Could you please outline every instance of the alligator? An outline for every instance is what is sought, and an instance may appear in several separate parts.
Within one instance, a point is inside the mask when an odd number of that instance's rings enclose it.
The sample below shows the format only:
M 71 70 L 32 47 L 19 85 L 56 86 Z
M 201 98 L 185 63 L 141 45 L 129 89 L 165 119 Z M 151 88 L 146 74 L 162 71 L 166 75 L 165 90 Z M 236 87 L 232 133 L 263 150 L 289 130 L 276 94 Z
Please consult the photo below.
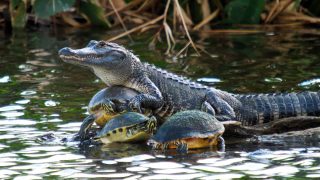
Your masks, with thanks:
M 118 85 L 134 89 L 141 93 L 130 100 L 129 107 L 134 111 L 141 112 L 145 109 L 151 109 L 155 115 L 164 121 L 169 116 L 176 112 L 184 110 L 199 109 L 215 115 L 218 120 L 223 121 L 228 121 L 233 120 L 240 121 L 245 125 L 254 125 L 269 122 L 278 119 L 294 116 L 320 116 L 320 92 L 314 92 L 290 93 L 268 94 L 244 95 L 233 94 L 201 84 L 193 81 L 185 77 L 174 74 L 150 64 L 141 62 L 140 59 L 129 50 L 118 44 L 104 41 L 99 41 L 91 40 L 86 47 L 79 49 L 73 49 L 68 47 L 62 48 L 59 52 L 60 58 L 65 62 L 90 68 L 108 87 Z

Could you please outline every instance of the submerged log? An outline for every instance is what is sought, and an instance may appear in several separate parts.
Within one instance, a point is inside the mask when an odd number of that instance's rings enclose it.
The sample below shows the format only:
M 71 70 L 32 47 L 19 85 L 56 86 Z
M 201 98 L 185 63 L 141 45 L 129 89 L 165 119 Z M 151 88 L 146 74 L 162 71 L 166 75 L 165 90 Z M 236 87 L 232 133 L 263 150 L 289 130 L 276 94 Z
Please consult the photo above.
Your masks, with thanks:
M 226 122 L 224 123 L 225 129 L 224 137 L 251 137 L 257 135 L 264 135 L 269 134 L 284 133 L 292 131 L 299 131 L 309 129 L 309 128 L 320 127 L 320 117 L 310 116 L 301 116 L 297 117 L 290 117 L 281 119 L 267 123 L 253 126 L 245 126 L 240 124 L 242 123 L 234 121 Z

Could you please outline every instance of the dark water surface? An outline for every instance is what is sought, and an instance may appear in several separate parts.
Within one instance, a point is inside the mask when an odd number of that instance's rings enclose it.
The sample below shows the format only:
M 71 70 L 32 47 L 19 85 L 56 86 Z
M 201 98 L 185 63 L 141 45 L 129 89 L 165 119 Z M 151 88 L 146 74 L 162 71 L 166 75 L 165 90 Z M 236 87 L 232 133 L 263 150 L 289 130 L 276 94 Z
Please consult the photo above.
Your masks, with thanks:
M 65 46 L 82 47 L 91 39 L 106 39 L 111 35 L 104 32 L 61 30 L 44 29 L 40 30 L 17 33 L 10 37 L 0 34 L 0 179 L 84 178 L 147 179 L 197 179 L 268 178 L 274 179 L 291 178 L 320 178 L 320 135 L 319 131 L 302 136 L 293 134 L 268 136 L 239 140 L 227 140 L 226 152 L 219 152 L 209 149 L 202 149 L 182 155 L 170 151 L 165 153 L 153 151 L 146 145 L 136 144 L 112 144 L 97 148 L 80 149 L 76 143 L 62 143 L 59 139 L 72 136 L 79 128 L 81 121 L 86 115 L 86 107 L 92 95 L 105 86 L 89 70 L 63 63 L 57 56 L 57 50 Z M 242 93 L 257 92 L 278 92 L 308 90 L 320 90 L 320 30 L 298 30 L 296 31 L 275 33 L 271 31 L 265 33 L 249 35 L 218 35 L 200 42 L 210 54 L 199 57 L 191 55 L 179 59 L 164 57 L 165 47 L 153 51 L 148 48 L 149 37 L 137 37 L 135 42 L 119 41 L 134 52 L 142 59 L 158 66 L 230 92 Z M 52 132 L 56 138 L 50 141 L 40 140 L 39 136 Z

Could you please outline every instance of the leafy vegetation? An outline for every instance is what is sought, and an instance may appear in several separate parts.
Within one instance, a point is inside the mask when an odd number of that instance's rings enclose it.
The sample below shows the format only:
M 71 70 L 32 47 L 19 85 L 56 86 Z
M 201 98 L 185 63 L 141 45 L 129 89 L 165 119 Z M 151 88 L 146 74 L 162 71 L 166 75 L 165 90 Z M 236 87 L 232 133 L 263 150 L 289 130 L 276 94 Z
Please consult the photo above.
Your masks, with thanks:
M 44 0 L 46 1 L 40 0 L 35 0 L 32 5 L 33 5 L 34 12 L 37 17 L 40 18 L 48 19 L 49 17 L 61 12 L 67 11 L 68 10 L 74 5 L 75 1 L 76 0 Z
M 227 4 L 225 10 L 227 17 L 225 22 L 233 24 L 258 24 L 260 21 L 260 16 L 265 6 L 265 0 L 234 0 Z
M 256 25 L 267 26 L 288 27 L 295 25 L 316 24 L 320 24 L 320 0 L 196 0 L 169 0 L 165 1 L 159 0 L 9 0 L 4 0 L 0 2 L 0 26 L 9 26 L 15 29 L 21 29 L 32 24 L 70 26 L 80 28 L 88 26 L 95 26 L 107 29 L 121 25 L 124 30 L 124 32 L 108 40 L 114 40 L 129 35 L 134 32 L 152 30 L 155 34 L 151 41 L 150 45 L 152 46 L 164 36 L 168 45 L 168 53 L 172 49 L 178 38 L 183 33 L 189 41 L 184 49 L 191 45 L 197 52 L 198 47 L 193 42 L 189 33 L 196 32 L 209 34 L 216 33 L 247 33 L 256 32 Z M 246 25 L 245 28 L 237 25 Z M 234 29 L 236 24 L 238 28 Z M 129 24 L 130 28 L 126 28 Z M 255 25 L 251 27 L 247 25 Z M 228 25 L 229 29 L 225 29 Z

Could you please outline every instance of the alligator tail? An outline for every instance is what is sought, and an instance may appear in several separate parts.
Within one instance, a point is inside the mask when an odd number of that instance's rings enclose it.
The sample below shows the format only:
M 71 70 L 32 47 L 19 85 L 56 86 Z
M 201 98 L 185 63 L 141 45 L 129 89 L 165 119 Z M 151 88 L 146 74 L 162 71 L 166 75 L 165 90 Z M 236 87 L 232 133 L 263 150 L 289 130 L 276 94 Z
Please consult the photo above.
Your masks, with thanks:
M 237 120 L 242 122 L 243 125 L 253 125 L 267 123 L 279 119 L 288 117 L 303 116 L 320 116 L 320 92 L 312 92 L 307 91 L 299 93 L 289 93 L 267 94 L 243 95 L 234 95 L 242 104 L 241 108 L 236 111 Z

